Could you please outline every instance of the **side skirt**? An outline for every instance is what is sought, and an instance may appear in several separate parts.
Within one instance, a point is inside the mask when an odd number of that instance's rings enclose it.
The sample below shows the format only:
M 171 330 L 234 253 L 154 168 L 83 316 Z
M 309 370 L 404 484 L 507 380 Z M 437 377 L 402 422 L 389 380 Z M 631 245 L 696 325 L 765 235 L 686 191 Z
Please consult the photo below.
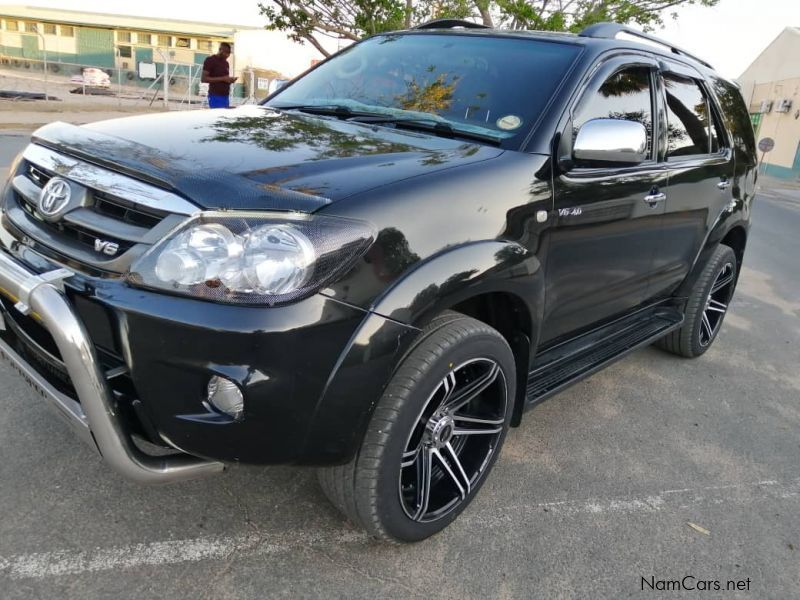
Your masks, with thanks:
M 675 308 L 661 306 L 613 323 L 547 350 L 537 357 L 528 376 L 526 410 L 588 376 L 598 371 L 632 352 L 653 342 L 683 325 L 683 313 Z

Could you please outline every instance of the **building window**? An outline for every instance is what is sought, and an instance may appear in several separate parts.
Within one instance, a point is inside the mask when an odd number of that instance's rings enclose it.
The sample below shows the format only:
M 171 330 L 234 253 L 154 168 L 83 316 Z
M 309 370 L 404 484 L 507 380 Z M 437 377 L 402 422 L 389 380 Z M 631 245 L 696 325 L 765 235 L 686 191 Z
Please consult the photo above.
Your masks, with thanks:
M 31 22 L 26 22 L 25 25 L 25 31 L 31 33 L 35 33 L 37 32 L 37 28 L 35 23 Z
M 190 46 L 190 38 L 184 37 L 177 37 L 176 39 L 175 46 L 179 48 L 189 48 Z
M 162 47 L 167 47 L 171 46 L 171 36 L 167 35 L 158 35 L 158 45 Z
M 6 23 L 6 29 L 9 31 L 18 31 L 19 29 L 19 25 L 18 21 L 14 20 L 7 20 Z
M 117 41 L 120 43 L 131 43 L 132 39 L 131 32 L 129 31 L 117 31 Z
M 44 34 L 49 35 L 56 35 L 56 25 L 51 23 L 45 23 L 43 26 L 43 30 Z
M 119 51 L 119 56 L 122 58 L 131 58 L 132 56 L 132 50 L 131 46 L 121 45 L 117 47 Z
M 152 37 L 150 33 L 139 32 L 137 35 L 137 40 L 138 44 L 143 45 L 152 45 Z
M 66 37 L 74 37 L 74 27 L 72 26 L 62 25 L 61 24 L 60 29 L 61 36 Z
M 197 43 L 198 44 L 197 49 L 203 52 L 212 52 L 213 48 L 213 44 L 212 40 L 199 39 Z

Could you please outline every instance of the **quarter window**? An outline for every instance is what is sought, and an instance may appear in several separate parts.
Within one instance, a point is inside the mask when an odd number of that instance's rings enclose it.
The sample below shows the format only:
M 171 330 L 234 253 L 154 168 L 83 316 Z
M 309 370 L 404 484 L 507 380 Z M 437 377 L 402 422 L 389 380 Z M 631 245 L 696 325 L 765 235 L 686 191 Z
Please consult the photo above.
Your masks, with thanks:
M 626 68 L 609 77 L 597 91 L 583 99 L 574 117 L 574 136 L 586 122 L 595 119 L 617 119 L 634 121 L 642 124 L 647 132 L 647 151 L 650 156 L 652 145 L 652 99 L 650 69 L 644 66 Z
M 711 112 L 708 99 L 696 81 L 665 73 L 664 78 L 666 98 L 668 127 L 667 134 L 667 157 L 674 157 L 712 153 L 719 151 L 721 137 L 716 119 L 711 118 Z

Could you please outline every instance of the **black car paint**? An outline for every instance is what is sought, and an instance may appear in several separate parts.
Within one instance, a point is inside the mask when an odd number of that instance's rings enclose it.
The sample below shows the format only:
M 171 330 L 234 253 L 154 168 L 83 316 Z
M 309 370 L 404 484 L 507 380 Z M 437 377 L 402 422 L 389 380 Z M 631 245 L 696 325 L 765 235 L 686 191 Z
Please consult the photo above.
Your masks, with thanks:
M 443 309 L 462 306 L 486 295 L 504 299 L 515 345 L 524 339 L 520 377 L 523 381 L 538 350 L 591 330 L 658 297 L 682 296 L 709 251 L 736 227 L 747 233 L 754 186 L 752 130 L 742 117 L 722 108 L 733 146 L 724 159 L 671 165 L 660 154 L 651 165 L 590 173 L 565 170 L 557 149 L 572 107 L 602 63 L 611 60 L 659 59 L 659 53 L 625 41 L 577 40 L 584 50 L 521 148 L 505 148 L 317 116 L 291 114 L 262 107 L 129 118 L 75 129 L 51 126 L 38 131 L 34 140 L 108 167 L 139 176 L 183 195 L 201 207 L 228 210 L 296 210 L 354 217 L 369 221 L 379 231 L 375 244 L 351 272 L 314 296 L 294 304 L 270 308 L 224 306 L 130 288 L 118 279 L 77 275 L 67 286 L 69 296 L 84 296 L 104 311 L 113 331 L 95 325 L 93 338 L 126 361 L 147 417 L 162 436 L 189 453 L 226 460 L 259 463 L 329 464 L 346 461 L 356 450 L 372 410 L 391 374 L 426 322 Z M 203 408 L 204 386 L 213 372 L 235 378 L 247 395 L 245 420 L 236 423 Z M 733 177 L 730 189 L 705 202 L 684 191 L 691 181 L 724 177 Z M 45 260 L 29 256 L 29 248 L 0 230 L 2 245 L 21 260 L 45 270 Z M 639 199 L 654 185 L 664 186 L 669 195 L 662 211 L 647 212 Z M 700 66 L 717 96 L 734 94 L 728 85 Z M 80 302 L 76 307 L 87 322 L 98 319 Z M 559 215 L 559 209 L 582 209 L 581 214 Z M 524 401 L 524 385 L 519 385 L 518 410 Z M 624 267 L 624 274 L 613 274 L 614 265 Z M 484 31 L 458 35 L 495 35 Z
M 144 174 L 152 182 L 186 197 L 203 209 L 236 210 L 292 210 L 310 212 L 359 192 L 429 172 L 486 160 L 503 153 L 495 147 L 330 118 L 278 111 L 258 106 L 246 106 L 228 111 L 191 111 L 130 117 L 91 124 L 79 128 L 57 123 L 43 127 L 34 134 L 34 141 L 79 157 L 140 177 Z

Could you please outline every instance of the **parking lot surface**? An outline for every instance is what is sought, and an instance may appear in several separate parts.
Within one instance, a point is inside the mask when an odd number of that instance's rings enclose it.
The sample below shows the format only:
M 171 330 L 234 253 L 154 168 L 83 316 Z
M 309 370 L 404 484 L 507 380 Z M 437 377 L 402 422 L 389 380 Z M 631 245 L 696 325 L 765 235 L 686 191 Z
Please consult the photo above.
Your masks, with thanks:
M 616 598 L 654 595 L 645 582 L 672 580 L 740 582 L 739 592 L 703 592 L 702 598 L 796 598 L 800 581 L 800 247 L 800 192 L 764 190 L 754 209 L 754 223 L 739 286 L 719 339 L 704 357 L 689 362 L 648 347 L 562 393 L 528 413 L 521 427 L 511 431 L 496 468 L 472 506 L 444 533 L 414 546 L 394 547 L 372 542 L 350 525 L 324 500 L 312 469 L 235 467 L 221 477 L 163 487 L 142 487 L 121 481 L 56 418 L 12 370 L 0 366 L 0 598 L 263 598 L 267 597 Z M 0 167 L 3 174 L 26 138 L 0 135 Z

